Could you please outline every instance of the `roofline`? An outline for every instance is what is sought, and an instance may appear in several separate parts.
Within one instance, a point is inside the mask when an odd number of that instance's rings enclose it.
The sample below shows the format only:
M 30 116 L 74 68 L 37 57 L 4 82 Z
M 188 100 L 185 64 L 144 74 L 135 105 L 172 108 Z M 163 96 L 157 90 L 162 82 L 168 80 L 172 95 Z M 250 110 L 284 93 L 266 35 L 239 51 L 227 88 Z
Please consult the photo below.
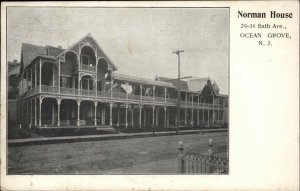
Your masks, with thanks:
M 109 57 L 103 50 L 99 45 L 95 38 L 89 33 L 88 33 L 85 35 L 77 41 L 67 48 L 62 52 L 58 55 L 55 57 L 57 58 L 62 55 L 64 54 L 72 48 L 81 41 L 85 38 L 88 37 L 92 38 L 95 42 L 98 47 L 105 55 L 108 59 L 109 62 L 114 68 L 116 70 L 118 69 L 115 65 L 111 60 Z

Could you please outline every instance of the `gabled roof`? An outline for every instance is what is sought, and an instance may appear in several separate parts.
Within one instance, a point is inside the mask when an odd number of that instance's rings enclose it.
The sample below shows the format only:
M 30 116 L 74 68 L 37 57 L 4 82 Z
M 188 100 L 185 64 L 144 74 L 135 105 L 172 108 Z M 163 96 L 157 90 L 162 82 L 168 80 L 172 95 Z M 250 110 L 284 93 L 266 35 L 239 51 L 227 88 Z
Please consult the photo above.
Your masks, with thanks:
M 179 88 L 178 80 L 176 79 L 174 79 L 166 77 L 157 76 L 156 79 L 157 81 L 170 83 L 174 85 L 177 88 Z M 189 91 L 188 86 L 186 81 L 184 81 L 180 80 L 180 90 L 183 91 Z
M 47 45 L 46 47 L 47 55 L 51 56 L 56 57 L 61 53 L 64 51 L 65 51 L 65 49 L 58 47 L 51 46 Z
M 46 51 L 45 47 L 31 44 L 26 43 L 22 43 L 21 52 L 21 70 L 31 63 L 38 55 L 45 55 Z
M 87 34 L 79 40 L 70 46 L 66 49 L 56 56 L 57 57 L 61 56 L 62 55 L 71 49 L 75 46 L 78 45 L 78 44 L 86 39 L 91 39 L 96 45 L 99 52 L 98 51 L 98 55 L 105 57 L 108 61 L 110 65 L 111 65 L 113 70 L 117 70 L 117 68 L 106 53 L 103 50 L 99 45 L 97 42 L 89 32 L 88 34 Z
M 181 91 L 196 92 L 197 92 L 201 93 L 206 85 L 212 84 L 211 85 L 211 86 L 215 94 L 218 95 L 219 89 L 216 83 L 217 82 L 212 83 L 208 83 L 211 82 L 211 81 L 209 77 L 202 78 L 194 77 L 195 78 L 184 80 L 180 80 L 180 87 Z M 170 82 L 171 83 L 178 88 L 179 88 L 178 81 L 176 78 L 174 79 L 166 77 L 156 76 L 155 80 L 160 81 Z
M 143 78 L 133 76 L 125 75 L 126 74 L 113 73 L 113 77 L 114 79 L 126 81 L 135 83 L 140 84 L 151 85 L 165 87 L 172 88 L 176 88 L 172 83 L 160 81 L 154 80 Z

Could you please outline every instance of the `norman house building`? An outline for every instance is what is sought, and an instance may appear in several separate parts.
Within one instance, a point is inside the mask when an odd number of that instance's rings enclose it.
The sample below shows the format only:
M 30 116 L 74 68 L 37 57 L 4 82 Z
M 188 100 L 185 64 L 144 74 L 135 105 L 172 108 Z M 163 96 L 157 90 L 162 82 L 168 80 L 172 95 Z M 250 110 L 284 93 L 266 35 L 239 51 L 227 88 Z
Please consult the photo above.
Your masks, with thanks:
M 92 128 L 117 127 L 124 128 L 175 127 L 177 103 L 178 80 L 160 76 L 156 76 L 153 80 L 117 73 L 118 68 L 109 57 L 101 48 L 91 34 L 88 34 L 68 48 L 48 46 L 40 46 L 26 43 L 22 44 L 20 61 L 9 62 L 8 73 L 8 109 L 10 119 L 24 126 L 40 128 Z M 180 81 L 181 98 L 180 103 L 180 122 L 181 126 L 210 127 L 223 126 L 228 123 L 228 96 L 220 94 L 218 84 L 209 78 L 201 78 L 193 77 L 193 78 Z

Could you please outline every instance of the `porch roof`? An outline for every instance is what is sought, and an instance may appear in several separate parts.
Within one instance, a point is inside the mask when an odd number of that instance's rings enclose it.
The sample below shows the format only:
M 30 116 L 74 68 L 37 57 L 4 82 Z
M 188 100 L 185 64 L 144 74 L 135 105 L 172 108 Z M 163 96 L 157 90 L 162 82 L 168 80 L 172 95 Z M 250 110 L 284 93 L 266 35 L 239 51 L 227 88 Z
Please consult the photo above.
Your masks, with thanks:
M 141 84 L 157 86 L 171 88 L 177 89 L 176 88 L 172 83 L 160 81 L 148 79 L 147 78 L 143 78 L 134 76 L 131 76 L 123 74 L 118 73 L 114 73 L 113 76 L 114 79 L 130 82 L 137 83 L 137 84 Z

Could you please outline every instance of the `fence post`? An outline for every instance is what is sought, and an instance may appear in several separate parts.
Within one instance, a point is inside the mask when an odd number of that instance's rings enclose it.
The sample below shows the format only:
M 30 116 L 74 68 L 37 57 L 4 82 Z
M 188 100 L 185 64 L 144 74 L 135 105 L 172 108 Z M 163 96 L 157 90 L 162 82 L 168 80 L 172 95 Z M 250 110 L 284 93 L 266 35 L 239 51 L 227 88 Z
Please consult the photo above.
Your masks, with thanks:
M 210 163 L 209 166 L 209 173 L 213 173 L 214 169 L 213 162 L 213 140 L 211 139 L 209 139 L 208 150 L 207 152 L 210 157 L 211 157 L 209 163 Z
M 178 146 L 178 152 L 179 150 L 177 158 L 178 160 L 178 173 L 179 173 L 183 174 L 184 172 L 184 167 L 183 152 L 184 148 L 183 146 L 183 142 L 181 141 L 179 141 Z

